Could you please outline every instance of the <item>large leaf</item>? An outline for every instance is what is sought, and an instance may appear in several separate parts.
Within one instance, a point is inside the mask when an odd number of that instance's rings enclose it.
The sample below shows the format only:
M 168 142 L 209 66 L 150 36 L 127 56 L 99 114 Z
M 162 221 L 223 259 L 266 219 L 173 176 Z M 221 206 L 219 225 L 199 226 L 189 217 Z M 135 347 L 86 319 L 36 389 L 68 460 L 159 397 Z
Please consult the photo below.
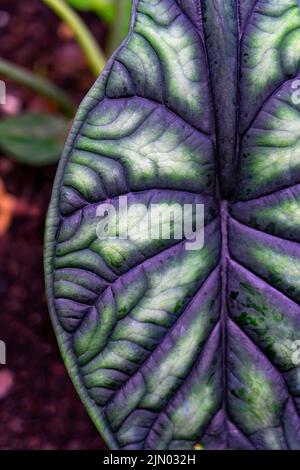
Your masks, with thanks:
M 22 163 L 35 166 L 41 166 L 55 163 L 59 158 L 68 129 L 68 121 L 61 116 L 52 115 L 44 113 L 32 113 L 13 117 L 3 118 L 0 122 L 0 148 L 10 156 Z
M 141 0 L 135 2 L 132 29 L 126 41 L 116 53 L 82 105 L 60 164 L 48 217 L 45 262 L 50 311 L 62 353 L 73 381 L 93 420 L 112 449 L 191 449 L 198 443 L 209 449 L 300 449 L 300 370 L 299 366 L 300 312 L 300 150 L 299 146 L 300 100 L 295 99 L 296 78 L 300 79 L 300 10 L 298 0 L 202 0 Z M 202 203 L 205 207 L 205 244 L 200 251 L 188 251 L 184 240 L 146 240 L 142 237 L 145 214 L 135 213 L 129 239 L 96 238 L 97 209 L 107 202 L 117 205 L 118 197 L 126 194 L 129 204 L 159 204 L 163 210 L 173 204 Z

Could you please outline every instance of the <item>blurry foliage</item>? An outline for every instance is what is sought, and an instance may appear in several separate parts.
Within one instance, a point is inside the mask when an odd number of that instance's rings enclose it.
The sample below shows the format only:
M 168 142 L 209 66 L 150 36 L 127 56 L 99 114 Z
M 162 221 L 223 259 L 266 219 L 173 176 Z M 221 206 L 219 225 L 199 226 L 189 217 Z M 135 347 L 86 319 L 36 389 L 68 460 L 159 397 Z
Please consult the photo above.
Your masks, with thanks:
M 68 130 L 68 121 L 63 117 L 59 115 L 40 113 L 31 113 L 7 118 L 0 120 L 0 146 L 2 150 L 15 159 L 22 163 L 35 166 L 39 166 L 49 164 L 56 162 L 61 152 Z
M 82 11 L 91 11 L 97 13 L 101 18 L 103 20 L 108 23 L 112 23 L 115 19 L 116 15 L 116 0 L 67 0 L 68 3 L 75 8 Z M 122 0 L 125 1 L 127 0 Z
M 127 18 L 123 20 L 128 24 L 124 26 L 126 27 L 128 25 L 130 17 L 131 5 L 131 0 L 67 0 L 67 2 L 75 8 L 82 11 L 91 11 L 97 13 L 102 20 L 108 23 L 112 23 L 117 21 L 118 11 L 119 7 L 118 3 L 122 2 L 125 6 L 127 13 Z
M 22 85 L 30 88 L 36 92 L 59 104 L 64 115 L 57 115 L 44 113 L 24 114 L 14 117 L 2 118 L 0 122 L 0 148 L 10 156 L 22 163 L 35 166 L 50 164 L 58 160 L 62 150 L 67 133 L 69 120 L 73 107 L 71 98 L 54 84 L 35 74 L 0 58 L 0 74 L 13 80 Z M 105 56 L 88 27 L 76 12 L 74 8 L 80 11 L 90 11 L 98 15 L 102 20 L 108 24 L 109 30 L 106 47 L 106 51 L 109 55 L 117 48 L 128 32 L 130 19 L 131 0 L 40 0 L 50 8 L 72 29 L 79 44 L 86 56 L 92 71 L 97 75 L 104 67 L 106 60 Z
M 30 89 L 56 103 L 64 114 L 70 117 L 74 116 L 75 106 L 68 94 L 63 90 L 45 78 L 31 72 L 20 66 L 6 60 L 0 58 L 0 75 L 10 79 Z
M 132 0 L 114 0 L 115 11 L 115 15 L 111 24 L 106 47 L 106 52 L 109 56 L 117 49 L 127 34 L 129 29 L 131 12 Z
M 91 70 L 95 74 L 96 78 L 101 72 L 105 66 L 106 62 L 106 58 L 104 53 L 98 44 L 89 28 L 77 13 L 63 0 L 40 0 L 52 10 L 61 20 L 67 24 L 74 34 L 74 35 L 86 58 Z
M 129 28 L 131 11 L 132 0 L 67 0 L 67 2 L 75 8 L 82 11 L 91 11 L 96 13 L 104 21 L 108 23 L 110 32 L 109 33 L 106 48 L 106 52 L 110 55 L 119 45 L 126 36 Z

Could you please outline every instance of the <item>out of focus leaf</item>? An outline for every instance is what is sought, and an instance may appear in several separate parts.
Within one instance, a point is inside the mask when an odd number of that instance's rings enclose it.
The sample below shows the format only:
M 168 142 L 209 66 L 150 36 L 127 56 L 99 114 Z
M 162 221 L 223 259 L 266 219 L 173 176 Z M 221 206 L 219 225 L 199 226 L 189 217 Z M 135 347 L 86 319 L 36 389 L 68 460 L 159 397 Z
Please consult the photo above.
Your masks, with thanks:
M 61 116 L 53 115 L 42 113 L 35 113 L 33 114 L 26 114 L 19 116 L 6 118 L 0 121 L 0 145 L 1 149 L 21 163 L 37 166 L 50 164 L 56 162 L 59 158 L 68 129 L 68 121 Z
M 115 20 L 116 12 L 116 4 L 115 0 L 68 0 L 68 3 L 75 8 L 82 11 L 93 11 L 99 15 L 105 22 L 111 23 Z
M 70 5 L 79 10 L 84 11 L 92 11 L 99 15 L 100 18 L 109 24 L 109 33 L 106 48 L 106 52 L 109 56 L 118 48 L 128 32 L 130 23 L 132 0 L 67 0 Z
M 115 18 L 110 27 L 110 30 L 107 41 L 106 50 L 107 55 L 110 56 L 119 46 L 128 33 L 130 24 L 131 8 L 132 4 L 132 0 L 114 0 L 116 8 Z
M 77 13 L 63 0 L 40 0 L 46 5 L 64 22 L 72 29 L 78 43 L 85 55 L 92 71 L 95 75 L 97 77 L 103 69 L 107 61 L 105 55 L 101 49 L 89 28 Z
M 26 87 L 58 104 L 61 110 L 68 116 L 73 116 L 74 112 L 74 105 L 69 95 L 65 91 L 58 87 L 50 81 L 35 74 L 25 68 L 15 64 L 0 57 L 0 75 L 10 79 L 21 85 Z

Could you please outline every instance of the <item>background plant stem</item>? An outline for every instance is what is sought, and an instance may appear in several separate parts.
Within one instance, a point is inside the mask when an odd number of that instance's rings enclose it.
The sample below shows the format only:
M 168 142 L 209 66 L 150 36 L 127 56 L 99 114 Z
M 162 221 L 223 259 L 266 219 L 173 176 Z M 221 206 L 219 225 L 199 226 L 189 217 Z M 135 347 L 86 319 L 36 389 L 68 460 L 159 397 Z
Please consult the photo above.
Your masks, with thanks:
M 24 68 L 11 63 L 3 59 L 0 59 L 0 74 L 19 83 L 33 90 L 39 94 L 57 103 L 63 112 L 70 116 L 73 116 L 75 107 L 74 104 L 68 95 L 61 89 L 47 80 L 29 71 Z
M 91 70 L 97 77 L 106 65 L 106 58 L 95 39 L 77 13 L 62 0 L 40 0 L 49 7 L 66 23 L 67 23 L 74 33 L 77 40 L 89 62 Z

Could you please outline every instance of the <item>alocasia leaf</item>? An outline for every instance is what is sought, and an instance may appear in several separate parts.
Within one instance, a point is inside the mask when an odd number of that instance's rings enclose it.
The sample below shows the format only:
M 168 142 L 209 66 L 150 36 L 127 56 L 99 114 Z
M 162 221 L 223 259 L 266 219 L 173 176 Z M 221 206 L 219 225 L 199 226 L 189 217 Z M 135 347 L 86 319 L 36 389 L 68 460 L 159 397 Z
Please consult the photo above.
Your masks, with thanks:
M 55 184 L 47 225 L 45 264 L 50 311 L 63 356 L 74 383 L 93 420 L 112 449 L 191 449 L 200 444 L 206 449 L 300 449 L 300 145 L 300 100 L 295 93 L 300 82 L 300 9 L 298 0 L 135 0 L 130 33 L 82 104 L 62 158 Z M 142 237 L 145 214 L 137 212 L 132 216 L 130 238 L 98 238 L 96 232 L 97 212 L 107 201 L 116 206 L 120 195 L 128 195 L 128 205 L 156 203 L 164 210 L 171 205 L 205 204 L 205 240 L 203 249 L 188 251 L 183 240 L 147 240 Z M 117 218 L 121 221 L 124 214 L 117 210 Z

